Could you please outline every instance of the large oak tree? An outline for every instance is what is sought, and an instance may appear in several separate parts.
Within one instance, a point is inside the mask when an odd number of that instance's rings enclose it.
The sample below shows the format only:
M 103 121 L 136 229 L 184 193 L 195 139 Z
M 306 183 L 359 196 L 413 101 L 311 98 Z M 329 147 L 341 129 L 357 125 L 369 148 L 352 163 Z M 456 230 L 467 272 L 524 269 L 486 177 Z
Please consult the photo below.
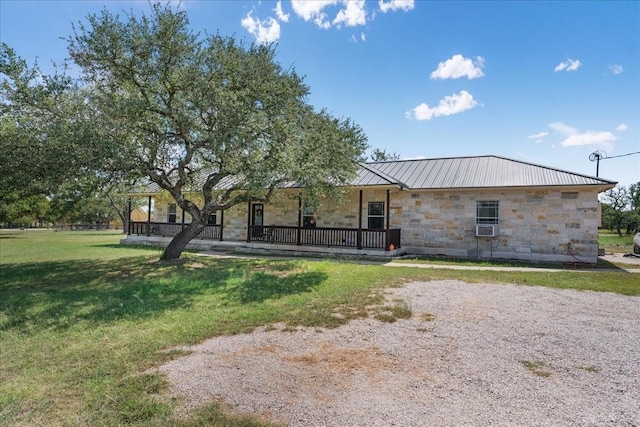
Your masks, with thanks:
M 156 3 L 148 15 L 123 17 L 104 11 L 100 14 L 88 16 L 87 23 L 77 25 L 68 41 L 71 58 L 80 67 L 87 92 L 86 101 L 102 139 L 99 143 L 118 148 L 110 162 L 110 167 L 147 177 L 169 193 L 180 207 L 191 215 L 193 221 L 171 241 L 162 256 L 165 260 L 178 258 L 188 242 L 202 231 L 210 214 L 250 200 L 268 201 L 284 184 L 295 182 L 311 197 L 329 194 L 334 187 L 346 184 L 353 176 L 366 147 L 366 137 L 360 128 L 349 120 L 335 118 L 325 111 L 316 111 L 307 101 L 309 89 L 294 69 L 285 69 L 276 62 L 273 46 L 255 45 L 246 46 L 231 38 L 215 35 L 199 35 L 190 29 L 187 14 Z
M 5 42 L 0 44 L 0 204 L 14 197 L 25 198 L 35 195 L 52 195 L 62 185 L 105 169 L 112 157 L 111 152 L 115 147 L 99 143 L 100 138 L 94 125 L 95 118 L 86 103 L 86 90 L 78 86 L 76 81 L 65 74 L 64 69 L 52 75 L 43 74 L 37 65 L 30 67 Z

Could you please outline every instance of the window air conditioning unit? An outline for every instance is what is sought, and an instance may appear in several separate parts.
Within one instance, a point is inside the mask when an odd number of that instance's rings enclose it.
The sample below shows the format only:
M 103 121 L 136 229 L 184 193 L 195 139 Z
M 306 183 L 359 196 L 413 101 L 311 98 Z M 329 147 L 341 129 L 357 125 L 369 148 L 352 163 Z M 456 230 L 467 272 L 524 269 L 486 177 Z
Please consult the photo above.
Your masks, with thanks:
M 497 229 L 496 225 L 490 224 L 484 224 L 480 225 L 476 225 L 476 237 L 495 237 L 496 235 Z

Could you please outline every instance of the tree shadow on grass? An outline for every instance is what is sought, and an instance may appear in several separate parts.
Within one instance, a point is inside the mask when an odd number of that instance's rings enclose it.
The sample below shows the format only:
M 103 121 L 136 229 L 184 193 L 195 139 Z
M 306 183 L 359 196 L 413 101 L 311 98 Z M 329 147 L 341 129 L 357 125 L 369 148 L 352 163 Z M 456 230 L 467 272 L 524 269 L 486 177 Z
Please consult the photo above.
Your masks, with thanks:
M 602 258 L 598 258 L 597 264 L 593 267 L 600 269 L 605 269 L 616 270 L 620 272 L 625 272 L 626 270 L 621 266 Z M 622 258 L 619 262 L 620 264 L 624 264 L 625 267 L 629 268 L 640 268 L 640 265 L 636 266 L 631 262 L 625 263 L 625 258 Z
M 321 284 L 328 277 L 323 273 L 304 271 L 296 261 L 265 261 L 240 259 L 211 259 L 203 260 L 187 259 L 176 262 L 157 262 L 147 256 L 106 261 L 83 260 L 32 264 L 4 264 L 0 270 L 0 331 L 27 333 L 48 329 L 65 329 L 79 323 L 88 327 L 123 320 L 145 319 L 167 311 L 189 308 L 196 299 L 208 298 L 214 301 L 218 300 L 228 306 L 249 304 L 309 291 Z
M 277 299 L 292 294 L 307 292 L 316 287 L 326 279 L 327 275 L 321 272 L 309 272 L 293 273 L 283 277 L 277 275 L 261 272 L 256 272 L 252 278 L 234 289 L 230 291 L 230 296 L 235 297 L 242 304 L 262 302 L 268 299 Z

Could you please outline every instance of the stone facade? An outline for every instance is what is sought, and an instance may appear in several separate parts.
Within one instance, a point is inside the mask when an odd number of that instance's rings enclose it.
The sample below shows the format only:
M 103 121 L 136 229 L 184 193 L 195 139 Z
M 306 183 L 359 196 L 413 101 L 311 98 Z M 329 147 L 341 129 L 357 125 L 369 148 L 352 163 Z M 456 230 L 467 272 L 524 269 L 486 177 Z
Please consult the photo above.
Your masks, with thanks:
M 392 225 L 402 227 L 402 247 L 409 252 L 434 255 L 438 254 L 472 258 L 499 258 L 541 261 L 581 261 L 593 263 L 597 262 L 598 242 L 598 227 L 600 223 L 600 211 L 596 191 L 592 192 L 565 190 L 534 189 L 520 190 L 471 191 L 436 191 L 402 192 L 392 197 Z M 497 201 L 499 216 L 496 238 L 476 238 L 476 205 L 477 201 Z
M 390 227 L 402 229 L 402 250 L 407 253 L 452 256 L 470 258 L 499 258 L 537 261 L 596 262 L 598 249 L 598 227 L 601 221 L 597 190 L 581 188 L 548 188 L 534 188 L 479 190 L 410 190 L 390 189 Z M 341 227 L 358 228 L 359 189 L 355 189 L 341 202 L 321 201 L 317 210 L 317 227 Z M 298 201 L 294 194 L 283 191 L 276 201 L 264 207 L 264 225 L 296 226 L 298 222 Z M 497 237 L 476 238 L 476 204 L 480 201 L 498 201 Z M 248 206 L 242 203 L 224 212 L 224 240 L 245 240 L 247 234 Z M 369 202 L 384 202 L 386 211 L 387 188 L 364 188 L 363 192 L 362 227 L 367 228 Z M 152 220 L 163 222 L 167 220 L 167 203 L 157 203 Z M 182 214 L 178 207 L 176 221 L 181 222 Z M 190 222 L 187 214 L 184 221 Z

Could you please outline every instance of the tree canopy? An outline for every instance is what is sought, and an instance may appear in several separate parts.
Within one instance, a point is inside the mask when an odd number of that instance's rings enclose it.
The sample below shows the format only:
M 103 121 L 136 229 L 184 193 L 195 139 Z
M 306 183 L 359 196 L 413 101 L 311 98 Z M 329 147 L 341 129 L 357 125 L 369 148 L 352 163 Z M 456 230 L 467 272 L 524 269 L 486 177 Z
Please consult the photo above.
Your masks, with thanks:
M 400 160 L 400 153 L 393 151 L 387 152 L 386 148 L 382 149 L 376 148 L 371 151 L 370 157 L 372 161 L 376 162 L 383 161 L 393 161 Z
M 602 199 L 603 203 L 602 220 L 603 225 L 611 230 L 615 229 L 620 236 L 622 236 L 622 227 L 626 228 L 626 234 L 632 234 L 640 230 L 640 181 L 627 187 L 623 186 L 618 186 L 604 193 Z
M 182 209 L 191 215 L 193 222 L 174 238 L 162 258 L 177 258 L 188 242 L 202 230 L 210 214 L 250 200 L 268 201 L 283 184 L 296 182 L 308 198 L 334 194 L 337 186 L 345 184 L 353 177 L 366 147 L 366 135 L 349 119 L 335 118 L 325 110 L 317 111 L 306 101 L 310 90 L 293 68 L 285 69 L 276 61 L 275 47 L 238 42 L 232 37 L 195 33 L 190 28 L 187 14 L 168 5 L 153 4 L 148 15 L 114 15 L 105 10 L 74 26 L 72 35 L 67 39 L 70 56 L 83 74 L 76 84 L 63 80 L 68 107 L 53 123 L 64 128 L 54 130 L 61 135 L 73 134 L 75 138 L 62 145 L 77 156 L 89 149 L 89 158 L 100 158 L 102 162 L 96 173 L 124 178 L 146 177 L 168 192 Z M 49 133 L 35 132 L 29 138 L 41 138 L 50 143 L 64 138 L 50 138 Z M 7 126 L 8 131 L 25 116 L 15 115 Z M 34 107 L 14 95 L 12 103 Z M 47 93 L 32 95 L 37 99 L 48 100 Z M 37 130 L 48 128 L 41 123 L 35 123 Z M 44 117 L 47 110 L 43 108 L 39 117 Z M 20 64 L 15 58 L 9 64 Z
M 101 170 L 111 156 L 109 151 L 112 147 L 98 143 L 99 137 L 93 125 L 94 118 L 85 102 L 86 90 L 77 86 L 75 81 L 64 73 L 64 69 L 52 76 L 41 73 L 37 65 L 30 67 L 7 44 L 1 43 L 0 48 L 0 115 L 0 150 L 2 157 L 0 164 L 0 197 L 4 198 L 11 194 L 27 197 L 38 194 L 51 194 L 61 185 L 78 178 L 83 178 L 87 173 Z

